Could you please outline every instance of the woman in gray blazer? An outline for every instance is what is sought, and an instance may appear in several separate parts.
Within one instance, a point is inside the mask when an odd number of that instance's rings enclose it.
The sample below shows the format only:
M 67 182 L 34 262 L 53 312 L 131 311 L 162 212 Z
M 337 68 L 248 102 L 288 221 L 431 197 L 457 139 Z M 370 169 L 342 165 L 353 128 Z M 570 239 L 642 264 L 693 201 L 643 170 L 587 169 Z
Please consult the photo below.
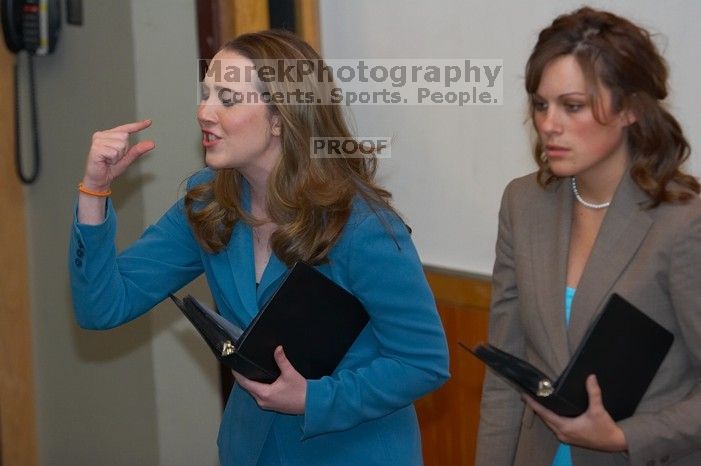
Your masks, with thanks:
M 531 115 L 538 138 L 534 151 L 538 172 L 512 181 L 505 190 L 500 211 L 489 335 L 490 343 L 528 361 L 553 378 L 562 372 L 589 326 L 612 293 L 618 293 L 674 334 L 674 342 L 633 416 L 615 423 L 602 405 L 600 389 L 593 375 L 585 381 L 590 403 L 586 412 L 577 418 L 559 417 L 531 399 L 524 398 L 491 372 L 484 383 L 476 464 L 484 466 L 519 465 L 701 465 L 701 205 L 698 180 L 680 170 L 690 151 L 677 120 L 662 106 L 667 94 L 667 67 L 646 31 L 625 19 L 606 12 L 584 8 L 559 17 L 541 33 L 526 68 L 526 87 L 531 103 Z

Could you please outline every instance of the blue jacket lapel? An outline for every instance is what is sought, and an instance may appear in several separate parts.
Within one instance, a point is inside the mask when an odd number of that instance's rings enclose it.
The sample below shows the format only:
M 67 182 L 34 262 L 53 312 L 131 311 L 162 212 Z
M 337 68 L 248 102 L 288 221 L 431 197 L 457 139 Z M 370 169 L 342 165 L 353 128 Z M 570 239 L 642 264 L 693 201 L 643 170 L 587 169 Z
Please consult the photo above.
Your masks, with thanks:
M 256 288 L 255 264 L 254 260 L 252 228 L 246 223 L 239 221 L 234 228 L 227 252 L 234 283 L 245 311 L 251 319 L 255 316 L 270 294 L 276 288 L 280 278 L 287 272 L 288 268 L 273 252 L 261 277 L 261 281 Z M 247 183 L 244 183 L 242 194 L 243 206 L 246 212 L 251 212 L 251 204 L 250 189 Z
M 257 297 L 258 307 L 261 307 L 268 299 L 271 294 L 279 285 L 282 278 L 288 271 L 288 267 L 273 253 L 272 253 L 262 276 L 257 292 Z
M 227 251 L 229 265 L 231 269 L 233 280 L 241 302 L 244 306 L 244 310 L 251 318 L 257 314 L 258 310 L 256 301 L 255 269 L 253 256 L 252 235 L 250 226 L 242 222 L 237 222 Z
M 252 230 L 250 226 L 242 221 L 239 221 L 235 224 L 229 244 L 226 250 L 229 265 L 232 275 L 234 284 L 238 293 L 240 300 L 244 307 L 243 311 L 252 319 L 258 313 L 258 307 L 256 301 L 255 269 L 253 253 L 253 245 Z M 243 207 L 245 211 L 250 212 L 250 189 L 246 183 L 244 183 L 242 194 Z

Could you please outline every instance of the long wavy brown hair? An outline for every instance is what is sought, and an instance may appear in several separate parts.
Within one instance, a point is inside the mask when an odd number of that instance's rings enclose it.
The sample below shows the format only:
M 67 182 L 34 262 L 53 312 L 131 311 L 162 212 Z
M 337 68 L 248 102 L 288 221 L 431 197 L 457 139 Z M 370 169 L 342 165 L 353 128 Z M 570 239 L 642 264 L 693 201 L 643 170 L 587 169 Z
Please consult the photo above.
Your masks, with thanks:
M 587 83 L 590 104 L 594 110 L 594 116 L 601 124 L 599 85 L 606 86 L 611 92 L 613 110 L 618 111 L 625 109 L 633 112 L 636 121 L 627 128 L 627 143 L 631 159 L 630 173 L 635 183 L 651 197 L 650 208 L 665 202 L 685 202 L 701 190 L 696 178 L 683 172 L 680 166 L 689 158 L 690 148 L 679 123 L 664 107 L 663 101 L 668 95 L 667 85 L 668 71 L 665 60 L 659 53 L 648 31 L 614 14 L 585 7 L 556 18 L 551 25 L 540 32 L 537 42 L 526 66 L 525 88 L 531 98 L 531 120 L 534 112 L 533 97 L 538 89 L 544 68 L 556 58 L 566 55 L 573 55 L 583 71 Z M 533 155 L 539 167 L 538 181 L 543 187 L 558 178 L 549 169 L 543 154 L 542 141 L 536 141 Z M 670 188 L 672 182 L 683 188 Z
M 268 179 L 266 209 L 270 219 L 277 227 L 271 238 L 272 251 L 288 266 L 299 260 L 315 263 L 325 262 L 330 250 L 338 239 L 351 213 L 353 199 L 359 195 L 374 209 L 394 211 L 390 205 L 390 193 L 376 184 L 374 178 L 377 166 L 376 156 L 365 147 L 363 155 L 328 158 L 311 156 L 310 137 L 352 138 L 341 105 L 332 103 L 320 105 L 294 102 L 276 103 L 274 98 L 268 105 L 268 111 L 280 117 L 282 156 Z M 305 66 L 301 60 L 311 60 L 316 64 L 324 63 L 313 48 L 294 34 L 285 31 L 269 30 L 239 36 L 223 46 L 222 50 L 231 51 L 250 59 L 259 70 L 265 65 L 276 66 L 282 62 L 293 71 L 288 74 L 281 73 L 273 79 L 257 79 L 257 90 L 262 94 L 291 96 L 296 92 L 312 92 L 316 96 L 327 96 L 334 85 L 331 79 L 321 79 L 314 73 L 297 73 L 298 66 Z M 188 218 L 198 241 L 207 252 L 216 253 L 226 247 L 235 225 L 239 220 L 253 226 L 263 223 L 245 211 L 242 202 L 243 176 L 234 169 L 218 169 L 212 181 L 192 187 L 185 195 L 185 204 Z

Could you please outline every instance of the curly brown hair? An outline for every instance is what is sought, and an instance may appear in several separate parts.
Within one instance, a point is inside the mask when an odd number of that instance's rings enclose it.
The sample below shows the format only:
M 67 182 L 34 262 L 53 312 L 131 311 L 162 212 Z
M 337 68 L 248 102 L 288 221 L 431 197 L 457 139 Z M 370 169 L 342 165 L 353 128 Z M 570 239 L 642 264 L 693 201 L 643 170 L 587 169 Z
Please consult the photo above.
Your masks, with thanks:
M 337 104 L 313 105 L 282 103 L 270 101 L 268 109 L 280 118 L 282 128 L 281 135 L 282 157 L 269 177 L 266 200 L 266 209 L 271 221 L 278 225 L 271 238 L 272 251 L 288 266 L 299 260 L 315 263 L 324 262 L 341 233 L 351 213 L 353 199 L 359 195 L 374 209 L 394 211 L 389 203 L 391 194 L 373 181 L 378 163 L 375 154 L 364 152 L 362 157 L 343 157 L 329 158 L 311 157 L 310 138 L 317 137 L 351 138 L 351 134 L 341 106 Z M 188 218 L 198 242 L 207 252 L 216 253 L 226 247 L 236 222 L 243 221 L 253 226 L 262 223 L 242 208 L 242 191 L 245 180 L 236 169 L 218 169 L 212 181 L 190 188 L 184 197 Z M 258 64 L 283 60 L 287 65 L 295 67 L 301 64 L 300 60 L 312 60 L 322 63 L 321 58 L 313 48 L 294 34 L 285 31 L 269 30 L 241 35 L 223 46 L 222 50 L 235 52 Z M 284 74 L 279 79 L 257 80 L 258 91 L 288 95 L 296 90 L 311 91 L 316 95 L 327 95 L 333 83 L 307 73 L 302 75 L 302 80 L 288 80 Z
M 545 67 L 555 59 L 565 55 L 573 55 L 583 71 L 588 87 L 589 98 L 597 121 L 603 122 L 597 111 L 600 97 L 598 90 L 601 84 L 611 90 L 613 110 L 618 111 L 626 109 L 631 111 L 637 120 L 627 128 L 627 143 L 631 159 L 630 174 L 638 186 L 651 197 L 650 208 L 665 202 L 685 202 L 701 191 L 696 178 L 683 172 L 680 166 L 689 158 L 690 148 L 679 123 L 665 108 L 662 102 L 667 96 L 667 65 L 651 39 L 649 32 L 626 19 L 607 12 L 584 7 L 573 12 L 557 17 L 550 26 L 541 31 L 526 67 L 525 88 L 531 98 L 531 120 L 534 112 L 533 97 L 537 91 Z M 533 154 L 538 167 L 538 181 L 543 187 L 558 178 L 549 169 L 543 154 L 542 141 L 536 141 Z M 670 182 L 683 189 L 670 188 Z

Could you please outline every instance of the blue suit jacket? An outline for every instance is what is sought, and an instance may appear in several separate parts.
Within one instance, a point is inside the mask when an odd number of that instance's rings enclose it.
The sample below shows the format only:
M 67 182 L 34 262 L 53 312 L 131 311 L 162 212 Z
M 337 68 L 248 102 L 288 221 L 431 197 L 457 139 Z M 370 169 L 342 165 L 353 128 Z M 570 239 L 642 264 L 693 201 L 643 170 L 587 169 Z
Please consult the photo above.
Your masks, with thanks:
M 349 221 L 329 256 L 329 261 L 317 269 L 361 299 L 371 319 L 332 376 L 308 381 L 305 414 L 296 416 L 261 410 L 246 391 L 235 385 L 225 409 L 218 440 L 222 465 L 256 465 L 268 435 L 273 435 L 284 465 L 422 465 L 419 431 L 412 402 L 441 385 L 448 377 L 448 353 L 443 330 L 417 254 L 405 226 L 393 213 L 374 211 L 366 202 L 356 199 Z M 69 264 L 75 311 L 81 327 L 104 330 L 135 319 L 204 271 L 220 314 L 244 328 L 258 311 L 287 267 L 273 254 L 256 289 L 251 228 L 242 222 L 236 224 L 227 248 L 213 255 L 200 249 L 187 220 L 181 198 L 155 225 L 150 226 L 136 243 L 117 255 L 114 246 L 117 219 L 110 203 L 104 224 L 91 226 L 74 223 L 71 237 Z M 214 173 L 206 168 L 189 179 L 188 187 L 211 179 Z M 248 192 L 244 192 L 244 207 L 251 207 Z

